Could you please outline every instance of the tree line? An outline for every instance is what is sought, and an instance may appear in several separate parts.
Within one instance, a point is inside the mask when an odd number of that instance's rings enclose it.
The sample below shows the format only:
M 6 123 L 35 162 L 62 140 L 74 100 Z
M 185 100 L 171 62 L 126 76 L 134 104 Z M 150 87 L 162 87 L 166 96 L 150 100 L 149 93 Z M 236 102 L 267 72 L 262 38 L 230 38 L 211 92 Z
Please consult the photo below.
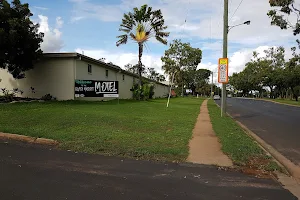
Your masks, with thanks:
M 240 91 L 241 95 L 253 95 L 253 92 L 258 92 L 258 97 L 266 97 L 269 90 L 270 95 L 268 96 L 271 98 L 289 98 L 287 97 L 294 98 L 297 102 L 300 95 L 300 55 L 297 51 L 297 47 L 292 47 L 292 57 L 287 62 L 285 59 L 285 49 L 282 47 L 273 47 L 264 51 L 265 56 L 260 56 L 257 52 L 253 52 L 253 57 L 250 62 L 247 63 L 244 70 L 239 73 L 234 73 L 230 78 L 230 84 L 236 90 Z M 269 0 L 270 7 L 275 7 L 267 13 L 271 20 L 271 25 L 277 26 L 283 29 L 291 29 L 294 36 L 300 35 L 300 10 L 294 0 Z M 292 24 L 288 18 L 290 16 L 295 16 L 296 21 Z M 300 43 L 299 39 L 296 39 L 299 50 L 300 48 Z
M 296 53 L 296 47 L 292 47 L 293 56 L 287 62 L 285 59 L 285 49 L 282 47 L 272 47 L 264 51 L 263 56 L 256 52 L 253 52 L 253 56 L 250 62 L 246 63 L 245 69 L 239 73 L 235 73 L 229 78 L 229 82 L 231 86 L 245 96 L 251 95 L 255 95 L 254 93 L 259 93 L 255 96 L 262 97 L 266 97 L 268 89 L 270 98 L 286 98 L 291 97 L 298 101 L 298 97 L 300 96 L 300 55 Z
M 146 78 L 160 82 L 166 81 L 166 77 L 162 74 L 158 73 L 154 68 L 146 68 L 145 65 L 142 65 L 142 68 L 141 73 L 142 77 L 146 77 Z M 138 75 L 139 73 L 139 64 L 135 64 L 135 65 L 129 63 L 124 66 L 125 70 L 127 71 Z

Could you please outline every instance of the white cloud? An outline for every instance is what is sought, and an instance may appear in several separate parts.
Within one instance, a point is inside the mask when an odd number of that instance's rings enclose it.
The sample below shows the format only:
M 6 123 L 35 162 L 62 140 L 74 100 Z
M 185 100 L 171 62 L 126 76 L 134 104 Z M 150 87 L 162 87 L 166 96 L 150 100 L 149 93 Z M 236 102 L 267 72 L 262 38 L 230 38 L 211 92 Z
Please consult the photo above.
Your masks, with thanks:
M 61 17 L 57 17 L 56 20 L 56 24 L 54 29 L 50 28 L 48 22 L 48 16 L 38 15 L 39 20 L 38 23 L 40 24 L 39 31 L 40 32 L 44 33 L 43 43 L 41 45 L 41 49 L 45 52 L 58 52 L 62 49 L 63 45 L 63 42 L 61 38 L 62 33 L 59 29 L 62 27 L 63 23 Z
M 77 48 L 75 51 L 79 53 L 84 53 L 84 55 L 86 55 L 95 59 L 105 58 L 107 62 L 111 62 L 118 66 L 122 67 L 123 69 L 125 65 L 129 63 L 132 64 L 137 64 L 138 62 L 138 53 L 125 52 L 111 52 L 106 50 L 98 49 L 87 49 Z M 160 57 L 160 56 L 153 55 L 149 55 L 147 54 L 148 55 L 143 55 L 142 59 L 142 63 L 148 68 L 155 68 L 156 71 L 160 73 L 164 73 L 163 72 L 161 68 L 162 64 Z
M 156 9 L 161 9 L 167 25 L 171 34 L 170 38 L 178 37 L 185 38 L 195 37 L 198 39 L 222 39 L 223 33 L 223 0 L 134 0 L 121 0 L 121 4 L 109 4 L 101 2 L 97 3 L 93 3 L 87 0 L 70 0 L 74 5 L 72 20 L 74 21 L 86 18 L 91 18 L 98 19 L 102 21 L 113 22 L 120 22 L 122 18 L 123 13 L 130 11 L 134 7 L 138 7 L 146 3 Z M 247 20 L 251 20 L 251 26 L 245 25 L 233 28 L 229 33 L 229 40 L 238 44 L 256 46 L 264 45 L 270 43 L 276 43 L 276 45 L 284 45 L 288 40 L 297 39 L 292 34 L 291 30 L 280 30 L 279 27 L 270 25 L 270 20 L 266 13 L 271 9 L 268 1 L 256 0 L 243 2 L 237 11 L 234 16 L 231 16 L 241 1 L 231 1 L 230 6 L 230 18 L 232 18 L 229 24 L 234 25 L 242 23 Z M 293 17 L 291 17 L 290 21 L 294 21 Z
M 34 6 L 35 9 L 42 10 L 48 10 L 48 8 L 44 7 Z
M 63 21 L 61 17 L 57 17 L 56 20 L 56 28 L 58 29 L 62 28 L 64 22 Z

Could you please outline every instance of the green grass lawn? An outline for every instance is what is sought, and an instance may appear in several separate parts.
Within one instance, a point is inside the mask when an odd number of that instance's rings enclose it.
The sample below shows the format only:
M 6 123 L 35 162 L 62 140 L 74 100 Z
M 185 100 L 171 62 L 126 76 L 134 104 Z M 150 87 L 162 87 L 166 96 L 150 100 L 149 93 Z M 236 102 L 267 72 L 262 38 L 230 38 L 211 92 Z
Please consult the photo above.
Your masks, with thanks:
M 270 171 L 279 170 L 280 168 L 271 158 L 265 154 L 265 153 L 252 138 L 248 136 L 240 126 L 231 118 L 229 116 L 223 117 L 220 116 L 220 109 L 213 100 L 209 100 L 208 105 L 209 112 L 213 127 L 213 128 L 221 143 L 223 152 L 229 156 L 233 161 L 235 165 L 265 170 Z
M 188 144 L 203 99 L 191 98 L 173 98 L 170 103 L 170 107 L 166 110 L 166 99 L 162 99 L 147 101 L 120 100 L 120 105 L 117 101 L 101 102 L 87 102 L 77 101 L 33 103 L 0 104 L 0 111 L 1 115 L 0 122 L 0 132 L 3 132 L 26 135 L 36 137 L 51 138 L 59 141 L 62 148 L 83 152 L 132 157 L 148 159 L 184 161 L 188 155 Z
M 288 104 L 293 105 L 300 106 L 300 101 L 291 100 L 287 99 L 271 99 L 271 100 L 276 102 Z

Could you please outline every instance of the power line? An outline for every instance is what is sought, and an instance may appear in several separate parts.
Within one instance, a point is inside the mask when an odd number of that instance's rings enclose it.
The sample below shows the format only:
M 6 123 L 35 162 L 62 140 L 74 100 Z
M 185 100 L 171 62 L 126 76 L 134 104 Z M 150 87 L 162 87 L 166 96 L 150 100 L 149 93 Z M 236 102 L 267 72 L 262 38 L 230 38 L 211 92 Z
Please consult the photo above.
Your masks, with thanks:
M 181 24 L 181 29 L 180 34 L 183 34 L 184 30 L 186 26 L 188 16 L 190 9 L 190 0 L 187 6 L 186 14 L 185 19 L 182 25 Z
M 230 22 L 231 20 L 234 16 L 242 3 L 244 0 L 241 0 L 240 4 L 238 6 L 229 20 Z

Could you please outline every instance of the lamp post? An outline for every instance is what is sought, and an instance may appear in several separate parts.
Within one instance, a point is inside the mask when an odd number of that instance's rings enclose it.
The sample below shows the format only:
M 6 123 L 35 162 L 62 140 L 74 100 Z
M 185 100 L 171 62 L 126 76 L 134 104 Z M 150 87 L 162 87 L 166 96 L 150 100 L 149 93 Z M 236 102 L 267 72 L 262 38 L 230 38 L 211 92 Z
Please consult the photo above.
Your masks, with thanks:
M 232 26 L 228 26 L 228 0 L 224 0 L 224 17 L 223 42 L 223 58 L 227 58 L 228 42 L 228 36 L 229 30 L 230 30 L 235 27 L 242 25 L 250 25 L 251 22 L 250 21 L 246 21 L 243 23 Z M 221 108 L 221 116 L 224 117 L 222 116 L 226 114 L 226 83 L 222 83 L 222 91 Z
M 250 25 L 251 21 L 247 20 L 249 21 L 246 21 L 243 23 L 231 26 L 228 26 L 228 30 L 227 33 L 233 28 L 238 26 L 245 25 Z

